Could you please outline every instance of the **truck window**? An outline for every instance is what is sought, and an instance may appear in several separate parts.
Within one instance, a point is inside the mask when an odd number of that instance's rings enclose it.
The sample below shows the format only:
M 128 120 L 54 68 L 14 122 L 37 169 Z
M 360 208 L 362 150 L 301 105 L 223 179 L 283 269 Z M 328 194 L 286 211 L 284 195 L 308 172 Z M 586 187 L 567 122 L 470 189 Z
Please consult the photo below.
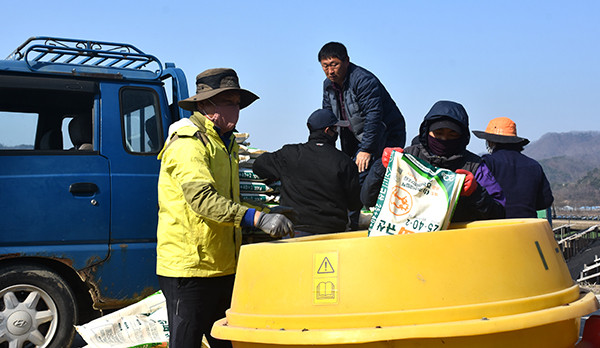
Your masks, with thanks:
M 125 148 L 128 152 L 135 153 L 158 153 L 162 145 L 162 139 L 160 121 L 160 110 L 158 97 L 155 91 L 151 89 L 125 87 L 121 89 L 120 96 L 124 143 Z
M 0 111 L 0 129 L 2 129 L 2 135 L 0 139 L 0 149 L 6 150 L 11 149 L 25 150 L 24 149 L 32 150 L 34 146 L 36 130 L 36 126 L 38 122 L 38 113 L 19 113 L 4 111 Z
M 70 149 L 74 147 L 74 146 L 69 135 L 69 124 L 72 119 L 73 118 L 68 117 L 63 119 L 61 130 L 62 130 L 63 138 L 63 148 L 66 149 Z
M 80 139 L 90 144 L 87 150 L 92 150 L 92 126 L 94 93 L 96 88 L 94 83 L 83 81 L 73 83 L 62 79 L 46 78 L 36 78 L 1 76 L 0 82 L 0 150 L 11 150 L 45 152 L 69 150 L 73 148 L 71 131 L 66 123 L 71 119 L 77 117 L 85 118 L 87 127 L 84 132 L 85 138 Z

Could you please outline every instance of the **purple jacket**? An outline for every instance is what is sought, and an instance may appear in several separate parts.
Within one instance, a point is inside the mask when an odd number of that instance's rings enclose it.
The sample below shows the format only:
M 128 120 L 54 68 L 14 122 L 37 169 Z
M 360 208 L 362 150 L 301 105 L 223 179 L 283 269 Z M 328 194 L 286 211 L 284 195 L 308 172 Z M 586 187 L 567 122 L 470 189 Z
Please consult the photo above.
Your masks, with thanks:
M 490 170 L 484 162 L 479 165 L 479 166 L 474 174 L 474 176 L 478 184 L 485 188 L 488 194 L 493 197 L 494 200 L 500 203 L 504 206 L 506 206 L 506 199 L 503 193 L 503 190 Z

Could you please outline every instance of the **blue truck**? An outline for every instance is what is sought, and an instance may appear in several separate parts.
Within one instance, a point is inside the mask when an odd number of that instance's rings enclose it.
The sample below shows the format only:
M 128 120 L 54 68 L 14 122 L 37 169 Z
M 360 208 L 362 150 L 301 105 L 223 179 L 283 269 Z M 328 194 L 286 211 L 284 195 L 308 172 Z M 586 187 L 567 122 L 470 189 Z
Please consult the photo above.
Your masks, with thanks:
M 3 215 L 0 222 L 0 347 L 69 347 L 75 334 L 74 325 L 89 321 L 101 311 L 118 308 L 133 303 L 158 290 L 155 272 L 157 209 L 157 182 L 160 163 L 156 157 L 163 145 L 170 124 L 183 117 L 189 117 L 189 112 L 179 108 L 177 102 L 188 97 L 187 83 L 183 71 L 171 63 L 162 64 L 155 56 L 147 54 L 130 44 L 50 37 L 31 37 L 0 63 L 0 211 Z

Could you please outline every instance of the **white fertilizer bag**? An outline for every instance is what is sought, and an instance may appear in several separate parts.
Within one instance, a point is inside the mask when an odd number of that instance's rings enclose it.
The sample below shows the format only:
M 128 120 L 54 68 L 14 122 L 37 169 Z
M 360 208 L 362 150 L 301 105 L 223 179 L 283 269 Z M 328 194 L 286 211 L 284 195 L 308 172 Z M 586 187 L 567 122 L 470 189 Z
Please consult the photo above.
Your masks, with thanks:
M 369 236 L 395 235 L 437 231 L 447 229 L 449 224 L 464 181 L 465 175 L 455 173 L 450 170 L 435 167 L 409 154 L 394 151 L 391 156 L 369 228 Z

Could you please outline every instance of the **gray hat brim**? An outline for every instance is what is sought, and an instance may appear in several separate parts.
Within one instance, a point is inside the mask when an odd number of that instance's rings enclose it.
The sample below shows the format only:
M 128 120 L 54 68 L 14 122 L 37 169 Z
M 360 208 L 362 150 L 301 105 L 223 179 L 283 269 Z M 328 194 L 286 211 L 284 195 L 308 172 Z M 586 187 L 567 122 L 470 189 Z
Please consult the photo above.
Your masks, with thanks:
M 527 139 L 516 136 L 508 136 L 488 133 L 483 131 L 477 131 L 473 130 L 472 133 L 478 138 L 490 141 L 490 142 L 499 143 L 516 144 L 520 144 L 524 146 L 531 142 Z
M 463 134 L 463 130 L 459 123 L 456 121 L 448 117 L 443 117 L 443 118 L 433 121 L 429 126 L 428 132 L 429 131 L 434 131 L 443 128 L 447 128 L 452 130 L 462 135 Z

